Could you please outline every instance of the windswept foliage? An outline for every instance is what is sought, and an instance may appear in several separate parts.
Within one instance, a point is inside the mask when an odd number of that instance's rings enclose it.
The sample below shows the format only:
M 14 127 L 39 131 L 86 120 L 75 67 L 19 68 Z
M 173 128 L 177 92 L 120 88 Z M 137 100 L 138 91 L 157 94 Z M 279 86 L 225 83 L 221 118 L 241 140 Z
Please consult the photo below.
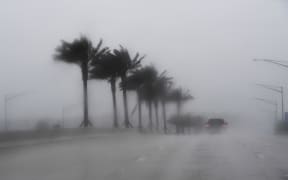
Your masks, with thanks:
M 148 92 L 147 91 L 147 87 L 153 82 L 154 82 L 157 76 L 157 70 L 152 66 L 146 66 L 132 71 L 130 76 L 128 76 L 125 82 L 121 83 L 121 88 L 126 87 L 127 90 L 131 90 L 136 91 L 137 95 L 138 113 L 138 129 L 142 129 L 142 103 L 143 100 L 147 101 L 147 96 Z M 150 127 L 152 123 L 151 104 L 150 102 L 149 113 L 150 125 Z
M 160 101 L 162 106 L 162 112 L 163 124 L 164 132 L 167 133 L 167 127 L 166 110 L 166 106 L 168 94 L 169 90 L 170 90 L 173 83 L 172 80 L 172 78 L 167 76 L 166 73 L 166 71 L 165 71 L 160 74 L 161 75 L 157 78 L 156 85 L 157 96 L 156 102 Z
M 171 102 L 175 102 L 177 106 L 177 114 L 180 115 L 182 106 L 184 102 L 185 102 L 189 100 L 193 100 L 194 98 L 187 89 L 185 92 L 182 88 L 177 88 L 175 89 L 170 90 L 170 91 L 167 96 L 167 100 Z
M 95 47 L 94 46 L 91 40 L 84 36 L 79 36 L 81 37 L 72 41 L 73 42 L 61 41 L 60 45 L 56 48 L 56 52 L 54 56 L 55 60 L 78 65 L 81 69 L 83 84 L 83 107 L 84 117 L 81 126 L 85 127 L 93 125 L 88 118 L 88 102 L 87 83 L 88 79 L 105 80 L 109 82 L 112 96 L 114 117 L 113 124 L 115 128 L 119 127 L 116 96 L 117 88 L 116 84 L 118 79 L 120 79 L 120 89 L 123 93 L 124 115 L 124 124 L 127 128 L 132 127 L 128 114 L 127 91 L 135 91 L 137 95 L 138 114 L 138 128 L 143 129 L 142 120 L 142 103 L 146 102 L 149 114 L 149 128 L 153 130 L 153 118 L 152 114 L 153 106 L 155 111 L 156 129 L 159 129 L 160 125 L 159 112 L 159 103 L 162 107 L 163 128 L 165 132 L 167 131 L 166 108 L 167 102 L 173 102 L 177 104 L 177 114 L 180 115 L 181 108 L 183 103 L 193 98 L 188 91 L 184 91 L 180 88 L 174 89 L 172 87 L 173 82 L 171 77 L 168 77 L 166 71 L 160 72 L 152 65 L 142 67 L 141 63 L 145 56 L 141 56 L 138 52 L 132 57 L 127 49 L 122 46 L 118 49 L 111 50 L 107 47 L 103 47 L 103 42 L 101 39 Z
M 68 63 L 72 63 L 76 64 L 81 65 L 84 63 L 88 63 L 89 59 L 88 54 L 89 56 L 89 52 L 91 52 L 93 48 L 92 46 L 92 42 L 86 37 L 84 36 L 82 36 L 78 39 L 76 39 L 72 42 L 71 43 L 63 40 L 62 41 L 61 45 L 56 48 L 56 53 L 53 57 L 57 60 L 63 61 Z
M 113 121 L 113 125 L 115 128 L 119 127 L 118 116 L 116 93 L 116 83 L 118 79 L 120 76 L 120 70 L 119 68 L 121 63 L 118 59 L 118 58 L 113 55 L 109 52 L 107 52 L 102 58 L 98 59 L 93 59 L 91 63 L 90 76 L 91 79 L 103 79 L 107 80 L 110 84 L 112 96 L 113 104 L 113 113 L 114 117 Z
M 119 64 L 118 65 L 119 75 L 121 79 L 123 96 L 124 110 L 124 124 L 126 128 L 132 127 L 132 125 L 130 121 L 129 120 L 128 110 L 127 97 L 127 91 L 125 83 L 129 72 L 138 68 L 141 66 L 141 61 L 146 57 L 144 56 L 140 56 L 140 54 L 138 52 L 132 59 L 127 49 L 122 46 L 120 46 L 120 50 L 116 49 L 111 54 L 112 58 L 118 59 L 117 60 Z
M 81 124 L 81 126 L 85 127 L 92 126 L 92 124 L 90 120 L 89 122 L 88 115 L 88 96 L 87 91 L 88 71 L 89 67 L 88 69 L 89 62 L 93 59 L 97 59 L 101 58 L 103 54 L 107 52 L 108 48 L 102 48 L 102 40 L 100 40 L 100 41 L 96 47 L 93 47 L 93 44 L 91 40 L 84 36 L 82 36 L 78 39 L 76 39 L 72 42 L 70 42 L 62 41 L 61 45 L 56 48 L 56 54 L 54 55 L 54 59 L 68 63 L 71 63 L 79 65 L 81 69 L 83 85 L 83 101 L 84 107 L 83 105 L 84 111 L 83 109 L 84 115 L 84 119 Z

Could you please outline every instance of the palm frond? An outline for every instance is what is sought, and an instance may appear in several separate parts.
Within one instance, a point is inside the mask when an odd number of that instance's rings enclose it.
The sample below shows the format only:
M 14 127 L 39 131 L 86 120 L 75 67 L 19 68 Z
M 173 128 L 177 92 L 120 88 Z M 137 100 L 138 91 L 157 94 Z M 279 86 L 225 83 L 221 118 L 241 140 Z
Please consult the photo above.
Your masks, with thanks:
M 61 41 L 61 45 L 56 48 L 54 58 L 56 60 L 63 61 L 69 63 L 71 63 L 80 64 L 84 62 L 88 62 L 88 54 L 93 47 L 92 43 L 87 37 L 83 36 L 82 36 L 78 39 L 73 40 L 75 41 L 69 42 L 63 40 Z

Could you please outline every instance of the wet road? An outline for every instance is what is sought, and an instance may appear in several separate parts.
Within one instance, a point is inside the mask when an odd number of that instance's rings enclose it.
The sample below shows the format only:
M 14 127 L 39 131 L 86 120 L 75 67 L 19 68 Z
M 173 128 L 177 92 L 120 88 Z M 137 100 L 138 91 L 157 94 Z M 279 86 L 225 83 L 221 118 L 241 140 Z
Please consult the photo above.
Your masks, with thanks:
M 0 148 L 0 180 L 7 180 L 96 180 L 186 180 L 279 180 L 288 179 L 288 137 L 278 137 L 271 135 L 252 135 L 248 133 L 227 133 L 215 135 L 204 134 L 200 135 L 183 136 L 163 135 L 140 135 L 136 133 L 126 134 L 114 134 L 98 137 L 88 137 L 80 139 L 43 144 L 18 147 Z

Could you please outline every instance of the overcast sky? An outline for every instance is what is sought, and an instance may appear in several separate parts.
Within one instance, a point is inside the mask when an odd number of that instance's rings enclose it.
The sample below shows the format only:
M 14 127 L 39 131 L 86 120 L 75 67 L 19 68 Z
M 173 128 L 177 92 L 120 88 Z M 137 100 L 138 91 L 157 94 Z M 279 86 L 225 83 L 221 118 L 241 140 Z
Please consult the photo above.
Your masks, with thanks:
M 282 0 L 144 0 L 80 0 L 51 0 L 47 1 L 31 0 L 10 0 L 1 2 L 0 11 L 0 57 L 1 61 L 0 72 L 0 96 L 3 100 L 6 93 L 28 92 L 26 95 L 9 102 L 9 118 L 14 121 L 32 117 L 40 119 L 46 117 L 57 118 L 61 117 L 61 108 L 68 105 L 81 103 L 81 78 L 79 68 L 70 64 L 55 63 L 52 57 L 55 47 L 59 45 L 62 39 L 70 41 L 82 34 L 86 35 L 96 43 L 100 38 L 104 39 L 105 45 L 115 48 L 120 44 L 126 46 L 132 53 L 139 52 L 147 55 L 144 64 L 152 63 L 161 70 L 167 70 L 175 79 L 176 85 L 189 89 L 196 100 L 186 105 L 186 111 L 217 113 L 238 113 L 244 115 L 252 112 L 263 113 L 260 108 L 269 109 L 266 105 L 257 103 L 250 99 L 256 96 L 268 98 L 278 98 L 273 93 L 254 86 L 255 82 L 282 85 L 288 85 L 288 71 L 276 66 L 259 62 L 252 62 L 252 58 L 267 58 L 279 60 L 288 60 L 288 0 Z M 111 111 L 111 99 L 109 85 L 104 82 L 90 82 L 90 90 L 91 117 L 104 116 Z M 70 114 L 81 116 L 81 107 L 76 105 Z M 119 96 L 119 106 L 123 104 Z M 129 107 L 135 106 L 134 101 Z M 1 118 L 4 111 L 0 110 Z M 3 102 L 0 107 L 3 109 Z

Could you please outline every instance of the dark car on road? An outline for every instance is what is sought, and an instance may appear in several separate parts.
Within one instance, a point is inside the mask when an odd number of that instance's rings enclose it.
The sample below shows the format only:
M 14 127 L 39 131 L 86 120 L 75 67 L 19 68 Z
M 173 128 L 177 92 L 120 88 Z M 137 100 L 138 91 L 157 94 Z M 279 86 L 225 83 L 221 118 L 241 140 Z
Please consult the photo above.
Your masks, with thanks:
M 208 131 L 211 132 L 218 132 L 224 129 L 225 129 L 228 124 L 224 119 L 220 118 L 212 118 L 208 120 L 205 125 L 206 129 L 210 130 Z

